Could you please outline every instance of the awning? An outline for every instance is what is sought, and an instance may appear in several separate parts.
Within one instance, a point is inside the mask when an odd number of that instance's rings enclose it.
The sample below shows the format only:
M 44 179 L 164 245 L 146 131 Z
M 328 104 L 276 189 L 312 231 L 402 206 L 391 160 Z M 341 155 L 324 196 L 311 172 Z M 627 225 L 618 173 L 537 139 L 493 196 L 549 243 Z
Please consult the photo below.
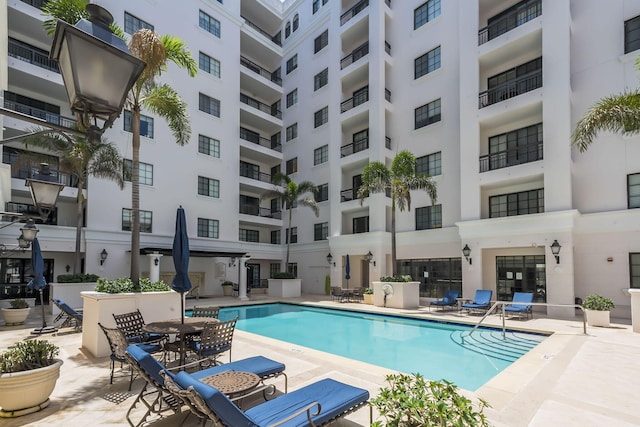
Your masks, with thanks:
M 190 257 L 206 257 L 210 258 L 219 257 L 233 257 L 240 258 L 246 256 L 248 252 L 234 252 L 230 251 L 210 250 L 198 250 L 190 249 Z M 157 253 L 168 256 L 172 256 L 172 248 L 154 247 L 146 247 L 140 249 L 140 255 L 147 255 Z

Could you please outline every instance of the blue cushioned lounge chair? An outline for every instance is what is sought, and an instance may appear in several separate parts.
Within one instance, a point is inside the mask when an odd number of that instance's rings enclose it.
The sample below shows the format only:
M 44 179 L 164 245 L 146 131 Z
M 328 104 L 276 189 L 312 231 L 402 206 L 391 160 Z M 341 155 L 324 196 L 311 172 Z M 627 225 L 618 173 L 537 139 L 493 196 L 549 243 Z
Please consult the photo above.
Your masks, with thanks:
M 476 310 L 481 311 L 485 311 L 489 309 L 492 295 L 492 290 L 480 290 L 475 290 L 475 295 L 472 303 L 468 303 L 462 304 L 462 308 L 469 311 Z
M 64 320 L 60 326 L 60 327 L 69 326 L 73 323 L 75 324 L 74 327 L 77 332 L 82 329 L 83 314 L 77 311 L 72 308 L 65 302 L 59 299 L 54 298 L 52 300 L 56 306 L 60 309 L 60 312 L 56 318 L 55 317 L 54 323 L 60 320 Z
M 515 292 L 512 300 L 512 304 L 506 305 L 505 304 L 504 309 L 505 315 L 509 314 L 518 316 L 525 315 L 528 319 L 529 315 L 532 319 L 532 305 L 530 304 L 533 300 L 533 293 L 521 292 Z
M 433 306 L 440 307 L 444 310 L 445 307 L 457 307 L 457 299 L 459 294 L 458 291 L 450 290 L 446 290 L 444 297 L 440 300 L 430 302 L 430 309 L 432 305 Z

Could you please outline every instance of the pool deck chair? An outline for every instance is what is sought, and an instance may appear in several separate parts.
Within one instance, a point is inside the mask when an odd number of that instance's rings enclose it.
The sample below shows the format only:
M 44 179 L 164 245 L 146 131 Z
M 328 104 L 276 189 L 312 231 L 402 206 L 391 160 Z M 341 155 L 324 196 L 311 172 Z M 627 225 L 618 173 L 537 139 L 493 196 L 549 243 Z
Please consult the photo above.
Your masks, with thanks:
M 485 311 L 489 309 L 491 301 L 492 294 L 492 290 L 484 290 L 480 289 L 475 291 L 475 295 L 472 303 L 468 303 L 462 304 L 462 309 L 468 310 L 469 312 L 474 311 Z
M 237 406 L 225 395 L 217 389 L 198 380 L 186 372 L 179 372 L 174 378 L 175 382 L 185 391 L 188 398 L 201 414 L 205 414 L 217 426 L 246 426 L 265 427 L 275 425 L 298 426 L 322 426 L 330 424 L 367 404 L 369 397 L 369 391 L 329 379 L 323 379 L 291 392 L 277 397 L 243 411 Z
M 445 307 L 453 307 L 457 308 L 458 302 L 457 304 L 457 299 L 459 294 L 458 291 L 447 290 L 444 296 L 441 300 L 433 301 L 430 304 L 429 309 L 431 309 L 431 306 L 435 306 L 441 308 L 443 311 Z
M 533 293 L 519 292 L 515 292 L 512 300 L 512 304 L 506 305 L 504 307 L 504 315 L 514 315 L 520 317 L 524 316 L 533 318 L 532 307 L 531 303 L 533 302 Z
M 60 312 L 56 318 L 55 317 L 54 323 L 63 320 L 63 321 L 60 327 L 72 326 L 73 325 L 76 331 L 80 331 L 82 329 L 83 315 L 82 313 L 77 311 L 72 308 L 65 302 L 59 299 L 55 298 L 51 300 L 60 310 Z

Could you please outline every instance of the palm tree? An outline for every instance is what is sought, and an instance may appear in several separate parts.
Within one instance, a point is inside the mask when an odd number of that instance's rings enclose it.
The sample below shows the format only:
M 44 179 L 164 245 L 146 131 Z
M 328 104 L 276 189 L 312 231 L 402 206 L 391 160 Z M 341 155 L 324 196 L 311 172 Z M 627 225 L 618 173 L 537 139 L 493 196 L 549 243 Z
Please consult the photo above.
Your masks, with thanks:
M 390 170 L 383 162 L 375 161 L 370 163 L 363 169 L 361 186 L 358 190 L 357 195 L 362 205 L 365 198 L 374 193 L 390 192 L 392 201 L 391 212 L 391 230 L 392 244 L 391 248 L 392 264 L 392 275 L 395 276 L 397 271 L 396 246 L 396 224 L 395 215 L 396 207 L 402 212 L 406 208 L 410 212 L 411 204 L 411 190 L 425 190 L 435 204 L 437 197 L 436 184 L 430 175 L 416 172 L 416 157 L 407 150 L 403 150 L 394 157 Z
M 305 181 L 298 183 L 292 181 L 290 177 L 282 172 L 279 172 L 272 177 L 272 182 L 276 187 L 272 190 L 264 194 L 260 199 L 270 199 L 277 198 L 281 207 L 288 212 L 288 229 L 286 241 L 286 256 L 285 263 L 281 270 L 286 272 L 289 264 L 290 247 L 292 231 L 292 208 L 297 204 L 311 208 L 317 217 L 319 214 L 319 208 L 315 198 L 317 191 L 316 185 L 309 181 Z M 311 197 L 301 197 L 307 193 L 311 193 Z

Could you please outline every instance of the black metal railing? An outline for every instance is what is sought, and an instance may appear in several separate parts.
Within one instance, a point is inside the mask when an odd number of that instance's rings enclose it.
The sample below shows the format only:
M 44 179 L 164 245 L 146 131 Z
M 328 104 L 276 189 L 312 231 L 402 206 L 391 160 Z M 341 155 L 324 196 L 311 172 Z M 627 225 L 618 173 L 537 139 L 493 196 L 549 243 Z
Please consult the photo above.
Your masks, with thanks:
M 37 224 L 57 225 L 57 216 L 58 208 L 53 208 L 47 217 L 43 219 L 40 210 L 37 206 L 25 203 L 5 202 L 5 212 L 12 213 L 19 213 L 28 218 L 32 218 Z M 11 222 L 12 218 L 9 216 L 2 216 L 2 221 Z
M 251 21 L 245 17 L 241 15 L 241 17 L 249 27 L 253 28 L 272 42 L 279 46 L 283 46 L 282 45 L 280 38 L 280 32 L 274 36 L 273 36 Z
M 357 94 L 341 103 L 341 114 L 357 106 L 369 101 L 369 91 L 367 86 L 357 92 Z
M 340 201 L 342 202 L 346 202 L 351 201 L 357 199 L 357 189 L 349 188 L 351 189 L 346 189 L 341 191 L 340 194 Z
M 50 123 L 70 128 L 72 128 L 77 124 L 75 119 L 66 117 L 37 108 L 4 99 L 4 108 L 44 120 Z
M 385 137 L 385 146 L 387 149 L 391 149 L 391 138 L 389 137 Z
M 357 3 L 352 7 L 342 14 L 340 20 L 340 25 L 343 25 L 367 7 L 369 6 L 369 0 L 362 0 Z
M 365 150 L 369 148 L 369 142 L 368 138 L 359 141 L 348 144 L 341 147 L 341 157 L 346 157 Z
M 272 149 L 281 153 L 282 149 L 282 144 L 275 144 L 269 139 L 262 137 L 254 132 L 251 131 L 244 128 L 240 127 L 240 131 L 239 135 L 241 139 L 251 142 L 258 145 Z
M 262 207 L 254 205 L 248 204 L 240 204 L 239 211 L 240 214 L 243 214 L 268 218 L 281 219 L 282 216 L 281 211 L 273 211 L 269 208 Z
M 47 52 L 12 38 L 9 38 L 8 49 L 8 56 L 16 58 L 20 60 L 54 72 L 59 73 L 59 70 L 57 62 L 49 59 L 49 55 Z
M 483 108 L 488 106 L 514 97 L 519 95 L 536 89 L 542 87 L 542 70 L 540 69 L 499 85 L 479 94 L 479 108 Z
M 481 45 L 526 23 L 536 18 L 542 14 L 542 0 L 525 0 L 511 8 L 512 10 L 493 22 L 487 26 L 479 30 L 478 37 L 478 44 Z
M 534 144 L 529 144 L 516 148 L 486 155 L 479 158 L 479 164 L 480 172 L 484 172 L 536 161 L 543 159 L 543 142 L 539 142 Z
M 390 55 L 391 55 L 391 46 L 385 39 L 385 52 Z
M 270 183 L 271 183 L 271 175 L 266 173 L 260 172 L 259 170 L 255 170 L 247 169 L 241 167 L 240 170 L 240 176 L 263 182 Z
M 23 2 L 39 9 L 43 9 L 41 8 L 50 0 L 22 0 Z
M 241 55 L 240 60 L 240 64 L 246 68 L 263 77 L 272 81 L 282 87 L 282 78 L 278 77 L 272 72 L 264 68 L 245 57 Z
M 265 104 L 260 101 L 241 93 L 240 96 L 240 102 L 250 106 L 270 115 L 277 118 L 282 119 L 282 113 L 279 109 L 274 109 L 269 105 Z
M 349 54 L 340 60 L 341 69 L 343 69 L 365 56 L 369 54 L 369 45 L 368 41 L 363 44 L 355 49 Z

